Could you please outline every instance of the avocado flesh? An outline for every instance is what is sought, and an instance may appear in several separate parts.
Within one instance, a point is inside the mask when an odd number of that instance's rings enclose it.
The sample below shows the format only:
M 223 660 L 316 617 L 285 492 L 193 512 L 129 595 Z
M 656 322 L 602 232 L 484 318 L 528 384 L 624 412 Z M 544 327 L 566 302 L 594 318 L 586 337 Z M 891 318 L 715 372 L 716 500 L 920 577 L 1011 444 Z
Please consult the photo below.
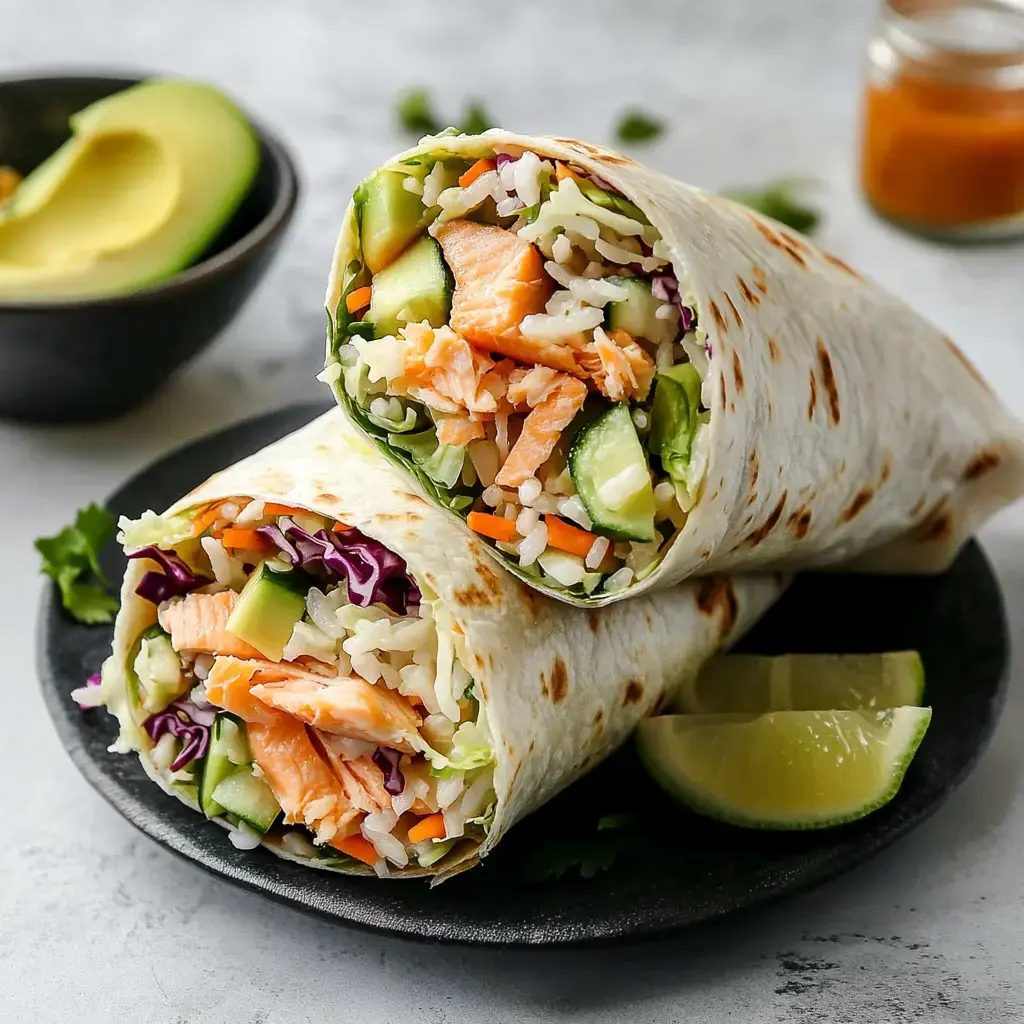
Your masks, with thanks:
M 218 91 L 198 83 L 152 80 L 102 100 L 71 117 L 72 138 L 25 178 L 12 198 L 0 208 L 0 299 L 7 301 L 93 297 L 129 292 L 171 276 L 198 258 L 235 212 L 254 180 L 259 161 L 259 143 L 244 116 Z
M 421 196 L 407 190 L 404 186 L 407 175 L 395 171 L 379 170 L 364 181 L 356 191 L 356 201 L 360 217 L 360 240 L 363 257 L 370 274 L 375 274 L 389 265 L 420 235 L 432 219 L 432 211 L 425 208 Z
M 291 573 L 279 573 L 268 569 L 265 563 L 261 564 L 244 586 L 226 625 L 227 630 L 256 649 L 270 661 L 279 662 L 296 624 L 305 613 L 305 596 L 295 588 Z

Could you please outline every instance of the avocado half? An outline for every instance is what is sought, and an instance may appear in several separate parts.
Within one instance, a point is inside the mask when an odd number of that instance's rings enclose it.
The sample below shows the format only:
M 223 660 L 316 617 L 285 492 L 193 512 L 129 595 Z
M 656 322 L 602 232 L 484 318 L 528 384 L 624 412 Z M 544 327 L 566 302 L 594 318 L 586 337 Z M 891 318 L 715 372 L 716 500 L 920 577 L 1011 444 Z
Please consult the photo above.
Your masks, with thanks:
M 259 142 L 244 115 L 227 98 L 210 86 L 184 81 L 154 80 L 126 89 L 86 108 L 71 117 L 72 138 L 27 176 L 13 196 L 0 208 L 0 301 L 96 297 L 129 292 L 170 277 L 199 257 L 236 211 L 252 183 L 259 165 Z

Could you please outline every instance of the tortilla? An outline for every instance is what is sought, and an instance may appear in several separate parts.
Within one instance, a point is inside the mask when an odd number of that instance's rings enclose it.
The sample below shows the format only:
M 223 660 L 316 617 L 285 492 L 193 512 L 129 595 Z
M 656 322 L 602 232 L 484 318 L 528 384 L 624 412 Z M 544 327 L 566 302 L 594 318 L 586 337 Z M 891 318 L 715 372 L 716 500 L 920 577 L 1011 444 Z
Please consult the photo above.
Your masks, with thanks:
M 1024 491 L 1024 430 L 949 337 L 836 256 L 791 229 L 721 197 L 671 179 L 611 150 L 573 139 L 520 135 L 495 128 L 479 136 L 447 135 L 425 139 L 384 166 L 407 173 L 429 153 L 471 158 L 530 151 L 596 176 L 636 206 L 660 233 L 677 279 L 708 338 L 708 462 L 696 504 L 659 553 L 660 561 L 618 593 L 573 593 L 520 568 L 516 557 L 489 545 L 494 556 L 533 587 L 570 604 L 594 607 L 671 586 L 692 576 L 727 571 L 779 568 L 839 567 L 882 572 L 937 572 L 947 567 L 978 524 Z M 338 313 L 345 277 L 361 258 L 358 209 L 350 203 L 338 240 L 326 296 L 329 325 L 326 376 L 347 413 L 360 420 L 333 366 L 344 338 Z M 406 455 L 369 431 L 367 436 L 412 478 Z
M 460 842 L 430 870 L 413 867 L 391 872 L 392 877 L 432 875 L 443 878 L 484 858 L 511 826 L 584 774 L 625 741 L 639 720 L 665 706 L 677 685 L 693 676 L 705 659 L 737 638 L 777 597 L 785 584 L 781 575 L 715 576 L 600 610 L 572 608 L 538 594 L 495 565 L 481 542 L 461 529 L 448 514 L 412 492 L 407 481 L 351 428 L 340 411 L 333 411 L 293 434 L 210 478 L 168 510 L 167 517 L 209 509 L 213 503 L 242 497 L 297 506 L 345 523 L 400 555 L 422 592 L 434 594 L 452 616 L 452 633 L 490 727 L 494 753 L 494 817 L 482 843 Z M 101 699 L 122 724 L 116 750 L 137 751 L 147 773 L 166 790 L 198 810 L 194 798 L 153 763 L 153 743 L 132 711 L 124 663 L 138 635 L 156 619 L 156 607 L 135 593 L 141 579 L 157 563 L 142 557 L 131 562 L 123 583 L 111 657 L 104 667 Z M 370 873 L 371 868 L 312 859 L 307 863 L 353 873 Z M 299 859 L 273 834 L 264 843 L 283 856 Z

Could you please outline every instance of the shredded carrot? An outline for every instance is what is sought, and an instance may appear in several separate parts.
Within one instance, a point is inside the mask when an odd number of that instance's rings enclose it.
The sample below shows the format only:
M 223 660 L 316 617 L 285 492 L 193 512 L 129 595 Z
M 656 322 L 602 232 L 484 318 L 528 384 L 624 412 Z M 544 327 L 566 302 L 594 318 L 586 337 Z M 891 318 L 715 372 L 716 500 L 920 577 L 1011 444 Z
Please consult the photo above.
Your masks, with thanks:
M 489 171 L 496 169 L 496 160 L 489 158 L 480 158 L 470 168 L 459 177 L 458 182 L 459 186 L 466 187 L 470 185 L 483 174 Z
M 274 503 L 267 502 L 264 507 L 264 515 L 269 516 L 279 516 L 286 515 L 290 516 L 297 515 L 310 515 L 308 510 L 284 504 Z
M 415 843 L 430 839 L 444 838 L 446 833 L 443 813 L 437 813 L 424 818 L 408 830 L 408 838 L 411 843 Z
M 571 169 L 568 165 L 560 161 L 556 161 L 555 167 L 556 179 L 557 181 L 561 181 L 567 178 L 577 179 L 579 177 Z
M 353 313 L 368 306 L 371 300 L 372 289 L 369 285 L 353 290 L 346 298 L 346 307 L 349 313 Z
M 515 521 L 510 519 L 505 519 L 492 514 L 474 511 L 469 514 L 467 521 L 470 529 L 477 533 L 495 540 L 507 542 L 512 540 L 516 536 Z
M 217 502 L 192 520 L 192 536 L 195 537 L 200 535 L 208 528 L 220 518 L 220 512 L 223 502 Z
M 270 546 L 267 540 L 253 528 L 230 527 L 224 530 L 219 539 L 224 547 L 230 549 L 263 549 Z
M 345 523 L 339 520 L 336 520 L 332 528 L 332 532 L 344 532 L 352 528 L 352 527 Z
M 373 845 L 362 836 L 357 834 L 343 839 L 337 839 L 329 841 L 331 846 L 364 863 L 374 865 L 380 858 Z
M 570 553 L 585 559 L 598 535 L 572 525 L 553 515 L 545 515 L 544 519 L 547 527 L 547 539 L 550 546 Z

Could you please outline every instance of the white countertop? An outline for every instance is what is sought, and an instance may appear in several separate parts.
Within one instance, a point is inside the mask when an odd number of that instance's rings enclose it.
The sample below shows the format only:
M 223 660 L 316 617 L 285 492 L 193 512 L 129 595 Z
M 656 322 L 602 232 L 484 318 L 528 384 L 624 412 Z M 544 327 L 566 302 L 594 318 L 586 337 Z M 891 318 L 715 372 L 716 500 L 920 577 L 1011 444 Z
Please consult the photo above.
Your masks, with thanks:
M 314 380 L 322 348 L 322 296 L 331 248 L 347 196 L 357 179 L 404 143 L 392 130 L 393 93 L 404 85 L 432 83 L 443 111 L 455 112 L 466 93 L 479 94 L 507 126 L 608 140 L 616 112 L 629 103 L 668 115 L 672 134 L 640 157 L 677 176 L 713 188 L 794 173 L 820 176 L 830 217 L 824 242 L 950 330 L 1010 405 L 1024 415 L 1024 245 L 948 250 L 905 237 L 869 216 L 855 195 L 852 174 L 860 52 L 874 4 L 839 0 L 722 0 L 715 4 L 593 0 L 476 4 L 450 0 L 381 2 L 185 0 L 159 5 L 120 0 L 5 0 L 0 17 L 0 74 L 79 63 L 161 70 L 209 78 L 232 91 L 291 143 L 303 169 L 305 196 L 293 233 L 260 292 L 219 342 L 146 407 L 113 424 L 61 429 L 0 424 L 0 468 L 5 506 L 0 622 L 5 698 L 0 750 L 6 840 L 0 847 L 0 1020 L 7 1022 L 249 1024 L 336 1021 L 466 1024 L 573 1019 L 598 1022 L 875 1021 L 887 1024 L 1020 1021 L 1024 1015 L 1024 794 L 1024 747 L 1014 730 L 1024 719 L 1024 666 L 1018 661 L 1003 723 L 977 770 L 934 818 L 874 861 L 810 895 L 673 942 L 616 951 L 545 955 L 424 947 L 339 929 L 243 893 L 172 857 L 120 819 L 81 779 L 56 741 L 37 689 L 32 645 L 39 580 L 31 540 L 60 527 L 80 505 L 105 495 L 159 454 L 234 420 L 324 392 Z M 1024 505 L 988 524 L 981 537 L 1004 586 L 1015 645 L 1024 626 Z

